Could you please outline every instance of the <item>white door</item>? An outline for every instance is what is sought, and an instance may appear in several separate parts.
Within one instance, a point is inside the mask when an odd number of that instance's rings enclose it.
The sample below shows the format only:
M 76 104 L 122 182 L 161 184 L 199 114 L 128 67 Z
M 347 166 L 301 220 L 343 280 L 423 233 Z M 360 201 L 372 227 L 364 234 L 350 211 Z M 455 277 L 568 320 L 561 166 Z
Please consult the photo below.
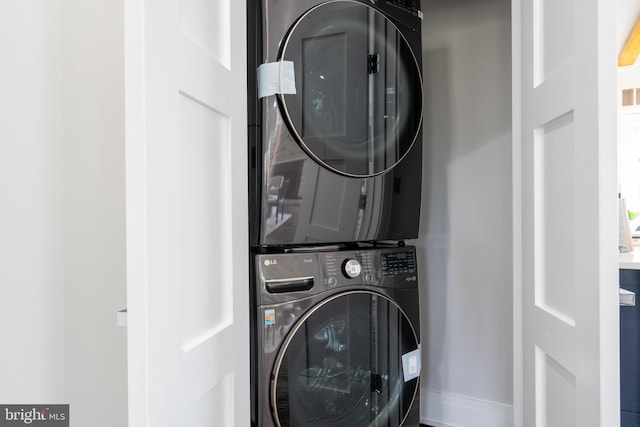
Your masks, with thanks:
M 615 3 L 608 0 L 514 0 L 512 4 L 514 47 L 514 182 L 515 262 L 514 311 L 515 369 L 514 402 L 515 426 L 619 426 L 617 241 L 616 236 L 616 204 Z
M 246 27 L 245 2 L 228 0 L 126 0 L 125 5 L 126 146 L 129 427 L 249 426 L 249 345 L 246 135 Z

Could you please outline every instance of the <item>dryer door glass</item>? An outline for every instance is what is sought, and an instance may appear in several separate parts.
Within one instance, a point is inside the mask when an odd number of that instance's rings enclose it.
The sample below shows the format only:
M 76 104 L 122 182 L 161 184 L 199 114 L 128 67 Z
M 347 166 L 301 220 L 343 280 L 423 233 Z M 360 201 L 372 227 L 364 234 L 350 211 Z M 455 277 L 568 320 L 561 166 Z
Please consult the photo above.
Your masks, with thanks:
M 419 65 L 407 41 L 397 27 L 379 11 L 367 5 L 351 1 L 335 1 L 324 3 L 309 10 L 293 25 L 281 46 L 279 60 L 293 61 L 297 93 L 278 96 L 280 108 L 289 129 L 301 147 L 320 164 L 336 172 L 350 176 L 366 177 L 383 173 L 398 163 L 409 151 L 420 133 L 422 118 L 422 85 Z
M 418 386 L 418 378 L 405 379 L 403 372 L 402 356 L 419 348 L 414 329 L 404 313 L 395 303 L 382 295 L 366 291 L 352 291 L 327 299 L 300 319 L 285 341 L 276 360 L 271 391 L 272 410 L 278 426 L 310 426 L 336 427 L 381 425 L 395 427 L 402 425 L 415 398 Z

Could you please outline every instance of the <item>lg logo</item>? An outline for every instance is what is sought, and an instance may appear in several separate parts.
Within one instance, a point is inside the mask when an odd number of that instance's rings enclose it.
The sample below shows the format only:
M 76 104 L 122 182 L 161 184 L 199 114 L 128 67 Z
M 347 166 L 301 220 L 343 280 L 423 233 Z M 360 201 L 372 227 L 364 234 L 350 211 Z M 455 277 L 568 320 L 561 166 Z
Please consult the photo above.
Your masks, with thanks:
M 264 265 L 267 266 L 273 265 L 277 265 L 277 259 L 273 259 L 273 260 L 266 259 L 265 261 L 264 259 Z

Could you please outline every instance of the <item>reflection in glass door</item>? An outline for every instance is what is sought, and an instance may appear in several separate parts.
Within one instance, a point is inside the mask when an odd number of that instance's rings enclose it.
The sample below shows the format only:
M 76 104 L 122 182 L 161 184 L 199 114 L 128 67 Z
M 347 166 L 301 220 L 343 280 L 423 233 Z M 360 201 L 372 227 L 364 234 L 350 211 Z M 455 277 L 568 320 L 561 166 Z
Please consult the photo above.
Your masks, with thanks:
M 407 414 L 415 397 L 418 385 L 417 378 L 405 382 L 402 369 L 402 356 L 416 349 L 418 345 L 415 330 L 401 309 L 391 300 L 379 294 L 366 291 L 354 291 L 338 295 L 324 301 L 302 318 L 287 338 L 276 361 L 271 392 L 277 422 L 282 426 L 331 426 L 335 427 L 381 425 L 396 427 L 401 425 Z
M 324 3 L 311 9 L 296 22 L 282 44 L 279 59 L 293 62 L 295 66 L 295 80 L 301 89 L 295 94 L 278 95 L 279 104 L 288 127 L 300 146 L 321 165 L 344 175 L 365 177 L 380 174 L 395 166 L 409 151 L 417 138 L 422 122 L 422 87 L 420 67 L 405 38 L 394 24 L 372 6 L 346 0 Z

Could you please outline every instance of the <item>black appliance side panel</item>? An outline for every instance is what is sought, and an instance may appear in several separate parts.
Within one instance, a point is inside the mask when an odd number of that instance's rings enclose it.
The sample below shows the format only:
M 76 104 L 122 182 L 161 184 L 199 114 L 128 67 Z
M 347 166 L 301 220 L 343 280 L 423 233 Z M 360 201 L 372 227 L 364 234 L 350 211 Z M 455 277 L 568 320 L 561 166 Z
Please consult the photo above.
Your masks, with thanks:
M 388 173 L 391 187 L 388 206 L 390 211 L 386 230 L 380 230 L 379 235 L 384 237 L 376 240 L 402 240 L 418 237 L 419 231 L 422 183 L 422 130 L 420 130 L 416 142 L 401 164 Z
M 257 406 L 259 389 L 255 386 L 258 374 L 258 354 L 256 334 L 257 330 L 255 286 L 256 286 L 256 272 L 253 260 L 254 256 L 251 248 L 256 245 L 260 222 L 258 218 L 259 206 L 258 202 L 261 189 L 261 178 L 260 145 L 261 131 L 260 120 L 262 108 L 257 95 L 257 69 L 262 57 L 262 9 L 260 0 L 248 0 L 246 5 L 247 9 L 247 87 L 248 107 L 247 111 L 248 137 L 248 177 L 249 261 L 250 299 L 249 303 L 250 347 L 250 382 L 252 386 L 250 392 L 251 418 L 251 427 L 258 427 Z
M 386 193 L 385 202 L 388 206 L 383 212 L 383 228 L 379 231 L 377 236 L 371 236 L 371 240 L 404 240 L 418 237 L 419 231 L 422 185 L 423 149 L 423 131 L 422 126 L 410 151 L 400 164 L 388 173 L 385 179 L 391 181 L 385 183 Z M 420 0 L 377 0 L 375 6 L 391 19 L 394 24 L 400 29 L 414 53 L 420 71 L 424 77 L 422 58 L 422 47 L 421 32 L 422 18 L 418 17 L 420 9 Z
M 419 0 L 377 0 L 375 6 L 391 19 L 395 24 L 400 29 L 414 51 L 421 46 L 421 27 L 423 19 L 419 17 L 421 9 Z M 416 51 L 415 53 L 419 62 L 421 63 L 421 51 Z
M 256 246 L 258 242 L 260 230 L 260 206 L 262 186 L 262 163 L 261 159 L 262 141 L 261 121 L 262 113 L 262 102 L 258 99 L 257 76 L 257 68 L 262 62 L 263 53 L 262 40 L 263 25 L 262 4 L 261 0 L 247 0 L 247 66 L 248 110 L 248 167 L 249 175 L 248 179 L 249 221 L 249 242 L 251 247 Z

